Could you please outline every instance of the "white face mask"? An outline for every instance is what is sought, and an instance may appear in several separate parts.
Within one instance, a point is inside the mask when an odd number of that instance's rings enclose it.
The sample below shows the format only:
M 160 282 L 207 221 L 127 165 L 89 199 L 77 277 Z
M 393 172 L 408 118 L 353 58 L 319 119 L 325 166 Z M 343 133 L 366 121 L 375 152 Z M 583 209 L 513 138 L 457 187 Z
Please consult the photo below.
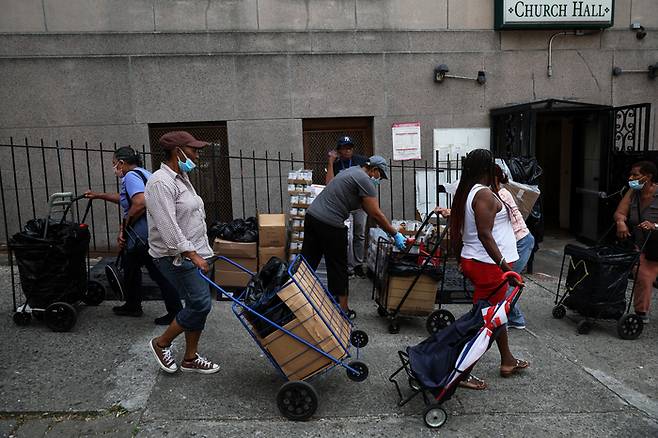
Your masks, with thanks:
M 118 168 L 119 166 L 119 162 L 118 162 L 114 165 L 113 166 L 113 170 L 116 177 L 121 178 L 123 177 L 123 172 Z

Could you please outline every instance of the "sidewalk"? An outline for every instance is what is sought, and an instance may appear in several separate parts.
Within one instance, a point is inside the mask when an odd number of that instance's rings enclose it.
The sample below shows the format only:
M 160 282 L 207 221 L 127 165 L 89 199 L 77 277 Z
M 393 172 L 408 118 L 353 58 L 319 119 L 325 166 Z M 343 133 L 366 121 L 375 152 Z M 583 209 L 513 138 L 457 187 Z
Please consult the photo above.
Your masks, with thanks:
M 51 333 L 41 322 L 18 328 L 11 320 L 11 298 L 8 267 L 0 267 L 2 334 L 0 345 L 7 359 L 0 373 L 0 436 L 28 437 L 115 436 L 173 437 L 254 436 L 436 436 L 438 432 L 425 428 L 421 416 L 423 405 L 418 399 L 401 409 L 397 407 L 395 390 L 386 378 L 399 366 L 396 352 L 425 338 L 424 319 L 402 321 L 400 334 L 389 335 L 385 321 L 377 316 L 375 303 L 370 300 L 371 283 L 367 280 L 352 280 L 352 307 L 358 312 L 357 325 L 368 333 L 371 341 L 361 353 L 371 372 L 364 383 L 351 382 L 340 368 L 312 381 L 321 402 L 314 419 L 300 424 L 287 421 L 277 413 L 275 395 L 282 381 L 232 313 L 227 302 L 216 302 L 201 341 L 201 353 L 221 363 L 222 371 L 211 376 L 160 373 L 147 348 L 148 340 L 162 330 L 151 322 L 164 309 L 161 302 L 146 302 L 143 318 L 117 318 L 110 312 L 115 302 L 103 302 L 99 307 L 82 309 L 77 325 L 71 333 Z M 459 388 L 454 397 L 444 405 L 450 416 L 441 431 L 448 436 L 553 436 L 643 437 L 658 436 L 658 364 L 656 357 L 658 321 L 653 321 L 635 342 L 618 339 L 614 322 L 602 322 L 587 335 L 577 335 L 573 315 L 557 321 L 551 315 L 557 278 L 551 274 L 562 255 L 548 244 L 538 257 L 521 303 L 528 321 L 528 330 L 510 332 L 512 351 L 532 363 L 527 372 L 505 380 L 498 375 L 498 353 L 493 347 L 477 365 L 476 374 L 488 382 L 489 388 L 483 392 Z M 467 311 L 467 306 L 447 306 L 458 316 Z

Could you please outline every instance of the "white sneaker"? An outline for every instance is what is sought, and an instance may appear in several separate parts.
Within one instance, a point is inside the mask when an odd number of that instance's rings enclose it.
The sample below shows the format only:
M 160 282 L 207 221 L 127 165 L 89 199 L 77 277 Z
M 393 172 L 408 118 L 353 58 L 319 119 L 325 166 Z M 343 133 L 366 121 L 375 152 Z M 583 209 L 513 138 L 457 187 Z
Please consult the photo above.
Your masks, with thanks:
M 204 374 L 212 374 L 217 372 L 220 370 L 220 366 L 212 362 L 201 356 L 197 352 L 196 357 L 193 361 L 184 360 L 181 364 L 180 369 L 184 372 L 196 372 Z

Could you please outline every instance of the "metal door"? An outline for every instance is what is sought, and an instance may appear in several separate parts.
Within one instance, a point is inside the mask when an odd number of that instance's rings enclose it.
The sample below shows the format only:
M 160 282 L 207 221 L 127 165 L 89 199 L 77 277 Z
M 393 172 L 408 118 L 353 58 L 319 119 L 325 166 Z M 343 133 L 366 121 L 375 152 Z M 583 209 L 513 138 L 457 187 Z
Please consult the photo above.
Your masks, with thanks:
M 335 148 L 337 140 L 343 136 L 350 136 L 354 143 L 354 154 L 370 157 L 373 151 L 372 138 L 372 118 L 360 118 L 307 119 L 303 121 L 303 141 L 305 166 L 313 171 L 313 183 L 325 185 L 326 169 L 328 158 L 328 152 Z
M 198 139 L 213 143 L 202 150 L 197 169 L 190 174 L 191 181 L 199 195 L 204 201 L 206 213 L 206 221 L 209 225 L 216 221 L 228 222 L 233 219 L 227 127 L 225 123 L 219 122 L 210 122 L 208 123 L 193 123 L 153 124 L 149 125 L 149 135 L 152 154 L 152 165 L 154 170 L 158 169 L 163 158 L 163 154 L 158 144 L 158 139 L 167 132 L 183 130 L 188 132 Z

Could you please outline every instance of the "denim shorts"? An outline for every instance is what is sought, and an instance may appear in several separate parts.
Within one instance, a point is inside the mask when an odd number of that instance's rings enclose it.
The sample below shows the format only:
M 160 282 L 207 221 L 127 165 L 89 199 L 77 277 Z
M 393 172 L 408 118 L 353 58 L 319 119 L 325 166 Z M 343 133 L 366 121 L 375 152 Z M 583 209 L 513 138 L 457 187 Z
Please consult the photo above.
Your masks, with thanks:
M 173 264 L 174 257 L 168 256 L 169 257 L 155 258 L 153 261 L 155 265 L 170 282 L 178 292 L 180 298 L 184 300 L 185 306 L 176 316 L 176 321 L 181 327 L 187 331 L 200 331 L 204 329 L 207 317 L 212 307 L 212 302 L 210 293 L 209 284 L 199 275 L 197 267 L 190 260 L 184 259 L 179 267 Z

